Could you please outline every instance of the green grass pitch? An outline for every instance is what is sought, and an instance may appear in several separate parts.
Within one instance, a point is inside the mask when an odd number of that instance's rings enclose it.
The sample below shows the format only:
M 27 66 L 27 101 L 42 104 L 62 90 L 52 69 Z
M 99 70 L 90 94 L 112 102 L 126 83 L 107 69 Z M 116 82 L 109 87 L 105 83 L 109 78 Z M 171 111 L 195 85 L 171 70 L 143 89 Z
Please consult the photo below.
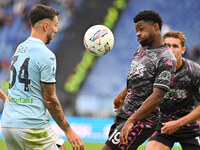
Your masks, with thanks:
M 103 143 L 84 143 L 85 145 L 85 150 L 101 150 L 101 149 L 103 145 Z M 7 149 L 3 140 L 1 138 L 0 140 L 0 150 L 7 150 Z M 65 146 L 67 150 L 71 150 L 72 149 L 70 144 L 67 142 L 65 142 Z M 137 149 L 140 150 L 145 150 L 145 146 L 141 146 Z M 174 147 L 174 148 L 171 149 L 173 150 L 181 150 L 183 149 L 179 148 Z

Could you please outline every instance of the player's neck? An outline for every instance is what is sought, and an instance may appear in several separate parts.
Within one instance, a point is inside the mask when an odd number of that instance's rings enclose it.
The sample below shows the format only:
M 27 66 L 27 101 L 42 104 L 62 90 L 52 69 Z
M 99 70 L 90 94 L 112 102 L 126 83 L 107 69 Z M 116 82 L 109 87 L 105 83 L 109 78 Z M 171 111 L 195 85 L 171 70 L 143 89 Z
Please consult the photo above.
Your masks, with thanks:
M 46 42 L 46 38 L 45 34 L 41 34 L 40 32 L 33 30 L 32 31 L 30 37 L 36 38 L 41 40 L 41 42 L 42 40 L 45 45 Z
M 183 63 L 182 57 L 180 61 L 177 61 L 176 69 L 177 71 L 180 67 L 181 69 L 181 67 Z
M 155 35 L 155 37 L 154 41 L 152 41 L 152 43 L 147 47 L 151 48 L 158 47 L 164 44 L 164 41 L 161 35 L 159 34 Z

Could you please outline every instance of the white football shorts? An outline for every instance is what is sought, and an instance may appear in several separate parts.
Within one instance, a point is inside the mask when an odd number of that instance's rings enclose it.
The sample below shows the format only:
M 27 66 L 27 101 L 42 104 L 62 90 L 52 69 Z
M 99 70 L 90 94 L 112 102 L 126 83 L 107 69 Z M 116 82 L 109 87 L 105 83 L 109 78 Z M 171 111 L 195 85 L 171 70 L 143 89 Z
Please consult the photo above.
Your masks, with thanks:
M 2 132 L 5 143 L 8 149 L 9 150 L 59 150 L 58 146 L 56 145 L 60 145 L 61 146 L 64 142 L 64 140 L 58 136 L 56 132 L 50 127 L 43 129 L 29 129 L 11 128 L 2 128 Z

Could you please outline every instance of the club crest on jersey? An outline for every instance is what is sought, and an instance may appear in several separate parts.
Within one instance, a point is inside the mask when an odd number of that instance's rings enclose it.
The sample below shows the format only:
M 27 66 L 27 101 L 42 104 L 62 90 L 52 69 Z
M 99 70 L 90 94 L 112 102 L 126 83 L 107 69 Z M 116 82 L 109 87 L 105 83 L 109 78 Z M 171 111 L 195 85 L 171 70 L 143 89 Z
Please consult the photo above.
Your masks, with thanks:
M 170 81 L 171 79 L 171 73 L 168 71 L 163 71 L 163 73 L 162 71 L 158 77 L 159 80 L 163 80 Z
M 51 76 L 55 76 L 56 71 L 56 67 L 53 65 L 51 67 Z

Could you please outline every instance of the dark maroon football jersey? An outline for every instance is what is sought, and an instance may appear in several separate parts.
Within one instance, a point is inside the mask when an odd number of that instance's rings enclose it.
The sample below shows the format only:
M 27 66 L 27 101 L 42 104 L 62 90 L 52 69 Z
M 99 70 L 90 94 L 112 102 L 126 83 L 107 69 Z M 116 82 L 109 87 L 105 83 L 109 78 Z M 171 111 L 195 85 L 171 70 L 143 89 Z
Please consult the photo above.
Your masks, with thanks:
M 167 91 L 171 90 L 170 89 L 170 85 L 176 68 L 176 59 L 171 49 L 166 45 L 163 45 L 158 47 L 150 49 L 146 47 L 138 47 L 134 56 L 132 60 L 130 70 L 128 71 L 127 84 L 127 94 L 124 102 L 124 106 L 117 111 L 118 115 L 124 118 L 128 118 L 129 117 L 135 112 L 152 93 L 154 87 L 163 89 Z M 153 112 L 143 119 L 141 121 L 149 125 L 155 125 L 159 120 L 159 107 L 157 107 Z
M 186 115 L 191 112 L 194 108 L 197 101 L 200 101 L 200 65 L 190 60 L 186 59 L 183 58 L 183 65 L 176 72 L 174 76 L 170 87 L 170 91 L 167 92 L 164 98 L 164 100 L 160 105 L 161 112 L 162 116 L 161 122 L 165 122 L 173 120 L 176 120 Z M 195 122 L 186 126 L 196 126 L 196 124 L 198 129 L 198 124 Z

